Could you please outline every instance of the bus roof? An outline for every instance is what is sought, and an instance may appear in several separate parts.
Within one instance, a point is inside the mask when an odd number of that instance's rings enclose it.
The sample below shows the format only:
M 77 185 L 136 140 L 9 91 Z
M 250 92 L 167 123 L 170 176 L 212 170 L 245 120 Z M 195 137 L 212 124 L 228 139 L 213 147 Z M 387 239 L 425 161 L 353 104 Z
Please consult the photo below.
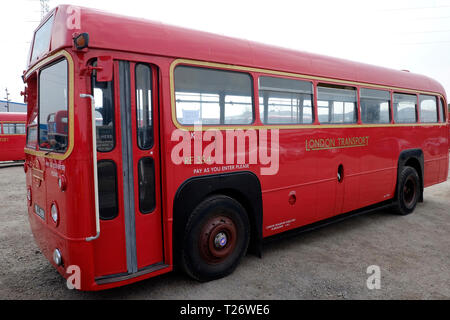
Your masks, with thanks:
M 440 83 L 428 77 L 408 72 L 396 70 L 315 54 L 287 49 L 229 37 L 167 25 L 143 19 L 127 17 L 87 8 L 79 8 L 81 20 L 81 30 L 68 30 L 67 23 L 73 16 L 73 11 L 68 5 L 61 5 L 50 12 L 49 17 L 56 12 L 52 31 L 51 52 L 67 47 L 72 47 L 74 32 L 89 32 L 89 48 L 123 51 L 205 61 L 281 71 L 313 76 L 397 87 L 416 90 L 440 93 L 445 96 L 445 90 Z
M 25 122 L 27 117 L 27 113 L 8 112 L 0 112 L 0 122 L 3 121 L 21 121 Z

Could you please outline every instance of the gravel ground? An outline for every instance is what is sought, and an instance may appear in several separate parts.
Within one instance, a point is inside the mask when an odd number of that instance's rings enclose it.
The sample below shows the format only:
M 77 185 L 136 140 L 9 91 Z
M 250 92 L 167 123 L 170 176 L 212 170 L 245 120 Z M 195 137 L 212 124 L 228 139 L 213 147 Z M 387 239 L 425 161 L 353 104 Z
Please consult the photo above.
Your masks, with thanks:
M 416 299 L 450 299 L 450 181 L 425 189 L 425 202 L 419 205 L 413 214 L 405 217 L 393 215 L 385 211 L 359 216 L 319 230 L 269 243 L 264 246 L 263 260 L 249 254 L 232 275 L 224 279 L 202 284 L 191 280 L 182 274 L 171 273 L 124 287 L 96 293 L 72 291 L 67 289 L 64 281 L 40 252 L 32 236 L 26 213 L 26 196 L 25 179 L 22 167 L 0 168 L 0 299 L 207 299 Z M 379 265 L 381 272 L 381 289 L 369 290 L 366 284 L 368 278 L 367 269 L 370 265 Z

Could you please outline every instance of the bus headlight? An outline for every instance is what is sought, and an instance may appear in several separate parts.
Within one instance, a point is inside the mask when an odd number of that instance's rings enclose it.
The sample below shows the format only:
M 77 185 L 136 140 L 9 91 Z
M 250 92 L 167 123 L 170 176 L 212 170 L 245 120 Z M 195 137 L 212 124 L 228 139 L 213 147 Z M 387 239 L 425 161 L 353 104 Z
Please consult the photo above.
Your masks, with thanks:
M 51 216 L 56 225 L 58 225 L 59 219 L 59 211 L 57 206 L 56 203 L 53 203 L 51 207 Z
M 59 250 L 60 249 L 55 249 L 53 255 L 53 260 L 54 262 L 57 266 L 61 266 L 62 264 L 62 256 Z
M 60 189 L 60 190 L 64 192 L 66 190 L 67 184 L 66 179 L 64 175 L 60 175 L 58 179 L 58 185 Z

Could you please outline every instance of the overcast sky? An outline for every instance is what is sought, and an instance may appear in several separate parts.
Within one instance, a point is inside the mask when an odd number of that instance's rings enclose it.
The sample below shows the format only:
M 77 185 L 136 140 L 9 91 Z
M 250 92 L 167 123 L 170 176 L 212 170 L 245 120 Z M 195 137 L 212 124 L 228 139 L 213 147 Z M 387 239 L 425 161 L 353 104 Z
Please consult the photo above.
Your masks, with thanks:
M 62 3 L 98 8 L 106 11 L 155 20 L 161 22 L 274 45 L 353 60 L 400 70 L 404 69 L 429 76 L 439 81 L 450 93 L 450 0 L 380 0 L 374 1 L 358 0 L 343 0 L 339 1 L 327 0 L 302 1 L 276 0 L 225 0 L 218 1 L 212 0 L 133 0 L 121 1 L 101 0 L 91 1 L 79 0 L 65 1 L 49 0 L 50 9 Z M 20 92 L 24 88 L 20 77 L 26 66 L 26 61 L 32 34 L 40 19 L 40 0 L 1 1 L 0 7 L 2 14 L 0 25 L 2 45 L 0 55 L 0 100 L 4 100 L 6 86 L 9 90 L 11 101 L 23 102 Z

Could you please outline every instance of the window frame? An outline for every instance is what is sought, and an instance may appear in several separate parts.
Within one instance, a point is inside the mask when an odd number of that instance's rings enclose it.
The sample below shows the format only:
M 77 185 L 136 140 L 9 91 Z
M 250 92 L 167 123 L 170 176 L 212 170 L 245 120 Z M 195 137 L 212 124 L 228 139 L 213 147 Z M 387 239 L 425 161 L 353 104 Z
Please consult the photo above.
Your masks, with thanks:
M 39 142 L 39 138 L 38 136 L 39 132 L 39 128 L 37 123 L 35 124 L 26 124 L 26 148 L 34 150 L 38 150 L 37 149 Z M 30 135 L 29 132 L 30 129 L 35 129 L 36 131 L 36 143 L 33 145 L 28 142 L 30 142 L 28 138 L 29 138 Z
M 392 94 L 392 102 L 393 118 L 394 124 L 399 125 L 409 125 L 416 124 L 420 123 L 419 104 L 419 94 L 415 93 L 398 91 L 393 91 Z M 398 109 L 397 112 L 397 118 L 396 120 L 395 103 L 395 96 L 396 94 L 413 96 L 416 98 L 415 101 L 415 122 L 401 122 L 397 121 L 398 117 Z
M 7 135 L 10 136 L 15 134 L 11 133 L 11 127 L 12 123 L 14 125 L 16 124 L 11 122 L 7 121 L 9 122 L 3 122 L 2 125 L 2 133 L 3 135 Z M 7 131 L 9 132 L 6 132 Z
M 134 64 L 134 75 L 135 81 L 134 85 L 135 93 L 135 98 L 136 120 L 136 129 L 137 145 L 139 149 L 145 151 L 153 149 L 155 145 L 155 125 L 154 112 L 155 104 L 154 69 L 149 63 L 139 62 Z M 138 111 L 137 82 L 137 68 L 142 65 L 149 68 L 150 74 L 150 85 L 151 95 L 149 103 L 151 116 L 152 141 L 151 145 L 147 148 L 143 148 L 140 143 L 139 134 L 139 127 L 138 120 L 139 122 Z
M 37 61 L 43 57 L 41 56 L 35 56 L 36 36 L 39 31 L 41 31 L 44 26 L 52 20 L 52 24 L 50 30 L 50 37 L 48 43 L 48 47 L 46 52 L 43 52 L 43 56 L 49 52 L 51 47 L 51 43 L 53 32 L 55 25 L 55 14 L 54 12 L 44 21 L 46 22 L 41 22 L 36 31 L 34 32 L 29 54 L 28 60 L 29 64 L 31 64 L 36 61 Z
M 361 117 L 360 116 L 360 87 L 357 85 L 352 85 L 343 83 L 328 81 L 317 81 L 314 85 L 316 92 L 316 97 L 315 102 L 316 100 L 317 118 L 317 124 L 324 126 L 356 126 L 361 124 L 360 121 Z M 319 89 L 323 84 L 325 88 L 329 88 L 340 87 L 345 89 L 347 87 L 353 88 L 355 92 L 355 108 L 356 116 L 354 122 L 341 122 L 343 123 L 335 122 L 320 122 L 319 109 Z M 345 101 L 342 109 L 345 111 Z M 330 109 L 330 106 L 327 108 Z
M 155 159 L 151 157 L 146 156 L 139 159 L 137 163 L 138 173 L 138 178 L 137 176 L 138 184 L 138 194 L 139 210 L 141 214 L 146 215 L 153 213 L 156 210 L 157 206 L 157 195 L 156 170 L 156 166 Z M 141 179 L 141 175 L 139 173 L 142 164 L 148 160 L 152 161 L 151 162 L 152 168 L 153 181 L 154 189 L 152 195 L 153 206 L 149 209 L 147 210 L 143 210 L 143 205 L 141 197 L 140 197 L 142 189 Z
M 257 77 L 252 72 L 244 70 L 238 69 L 228 68 L 222 65 L 216 66 L 217 65 L 212 66 L 208 64 L 202 65 L 203 64 L 187 63 L 177 63 L 172 66 L 171 76 L 172 80 L 172 95 L 173 101 L 172 106 L 172 119 L 174 123 L 177 127 L 186 128 L 194 127 L 195 124 L 189 124 L 181 123 L 178 119 L 176 100 L 176 81 L 175 72 L 178 67 L 187 67 L 208 70 L 219 71 L 223 71 L 231 73 L 239 74 L 248 76 L 250 81 L 249 82 L 251 91 L 250 93 L 252 112 L 252 122 L 245 124 L 235 124 L 225 123 L 225 116 L 224 118 L 224 123 L 212 124 L 203 124 L 200 126 L 209 128 L 226 127 L 234 128 L 239 127 L 249 127 L 255 125 L 257 122 L 256 108 L 255 85 L 255 80 Z M 225 115 L 225 102 L 224 108 L 220 110 L 221 114 L 223 113 Z
M 74 149 L 75 136 L 74 123 L 74 105 L 79 102 L 79 97 L 75 96 L 75 62 L 71 52 L 64 49 L 62 49 L 48 56 L 28 70 L 23 76 L 24 80 L 29 86 L 28 106 L 33 115 L 38 114 L 38 88 L 37 90 L 38 82 L 37 77 L 39 73 L 39 69 L 46 65 L 65 57 L 68 62 L 68 80 L 69 118 L 68 128 L 69 130 L 69 138 L 68 149 L 64 154 L 58 153 L 52 153 L 46 152 L 37 148 L 25 147 L 25 153 L 49 159 L 60 160 L 60 161 L 68 159 L 71 155 Z M 27 126 L 34 124 L 34 119 L 27 119 Z
M 418 95 L 418 110 L 420 118 L 420 123 L 429 124 L 439 123 L 440 119 L 439 103 L 439 99 L 437 96 L 430 94 L 422 94 L 422 93 Z M 436 121 L 426 121 L 428 122 L 423 121 L 422 116 L 422 97 L 430 97 L 434 98 L 435 102 L 436 110 Z
M 310 126 L 316 124 L 316 83 L 311 79 L 303 79 L 278 75 L 267 74 L 261 73 L 256 76 L 257 92 L 257 97 L 255 93 L 255 98 L 258 102 L 258 114 L 257 118 L 263 126 Z M 289 91 L 273 90 L 261 90 L 260 86 L 261 84 L 261 78 L 272 78 L 284 80 L 297 81 L 311 84 L 311 113 L 312 121 L 308 123 L 300 123 L 296 122 L 288 123 L 278 123 L 264 122 L 264 117 L 265 116 L 261 117 L 262 111 L 264 111 L 264 105 L 261 105 L 260 101 L 261 95 L 261 91 L 275 92 L 284 93 L 289 93 Z M 292 92 L 290 93 L 297 94 L 301 94 L 299 93 Z M 307 95 L 307 93 L 301 93 L 302 94 Z M 255 110 L 256 113 L 256 107 Z
M 70 62 L 67 57 L 63 56 L 64 57 L 59 57 L 39 69 L 37 76 L 37 98 L 36 102 L 37 106 L 37 143 L 36 150 L 40 150 L 44 151 L 48 153 L 55 153 L 61 155 L 65 155 L 71 148 L 71 138 L 70 117 L 71 113 L 70 111 L 71 107 L 70 102 L 70 94 L 71 96 L 70 87 Z M 68 115 L 68 123 L 67 144 L 66 149 L 62 152 L 51 149 L 42 148 L 40 141 L 41 110 L 41 102 L 40 104 L 41 92 L 40 88 L 41 82 L 41 72 L 61 62 L 66 61 L 67 70 L 66 77 L 66 83 L 67 95 L 66 100 L 67 106 L 66 110 Z
M 170 63 L 169 80 L 170 86 L 171 112 L 172 124 L 179 129 L 191 131 L 195 130 L 194 124 L 183 124 L 179 122 L 177 118 L 175 80 L 175 69 L 180 66 L 244 73 L 248 75 L 253 79 L 252 88 L 253 110 L 253 122 L 248 124 L 227 124 L 223 123 L 211 124 L 202 124 L 206 131 L 208 129 L 227 130 L 229 127 L 239 129 L 246 129 L 256 125 L 259 128 L 278 128 L 282 129 L 307 128 L 312 128 L 317 126 L 330 127 L 351 127 L 355 126 L 374 127 L 378 127 L 400 125 L 416 125 L 421 124 L 420 113 L 420 104 L 419 97 L 421 93 L 428 95 L 436 95 L 442 99 L 442 95 L 436 92 L 430 92 L 398 87 L 386 84 L 378 83 L 371 84 L 367 82 L 343 80 L 304 74 L 298 72 L 280 71 L 268 68 L 260 67 L 248 67 L 240 65 L 234 65 L 218 62 L 212 62 L 203 60 L 187 59 L 179 58 L 181 59 L 175 59 Z M 270 77 L 311 82 L 313 85 L 312 115 L 314 119 L 312 123 L 305 124 L 297 123 L 264 123 L 260 115 L 262 107 L 259 100 L 259 77 Z M 354 121 L 339 123 L 333 122 L 321 123 L 319 120 L 319 106 L 318 102 L 319 88 L 322 84 L 340 87 L 349 87 L 356 91 L 356 106 L 355 104 L 356 115 Z M 362 120 L 360 93 L 361 89 L 367 89 L 385 91 L 389 93 L 389 122 L 377 123 L 364 123 Z M 415 103 L 415 122 L 399 122 L 395 121 L 394 106 L 395 101 L 394 94 L 400 94 L 416 96 Z M 439 108 L 439 121 L 446 122 L 450 116 L 450 111 L 447 110 L 447 106 L 444 102 L 444 112 L 445 120 L 441 119 L 441 112 Z M 343 107 L 345 109 L 345 103 Z
M 393 97 L 392 90 L 382 88 L 374 87 L 359 86 L 358 89 L 358 106 L 359 112 L 358 116 L 360 120 L 360 124 L 363 125 L 388 125 L 393 123 Z M 388 108 L 389 120 L 388 122 L 369 123 L 363 121 L 363 116 L 361 99 L 365 99 L 362 96 L 361 91 L 364 90 L 369 90 L 380 91 L 388 93 L 389 97 L 389 104 Z
M 1 131 L 0 132 L 2 132 L 2 135 L 10 135 L 8 136 L 15 135 L 26 135 L 26 128 L 27 130 L 26 124 L 25 122 L 15 121 L 5 121 L 1 123 L 1 125 L 3 130 Z M 18 126 L 23 126 L 23 129 L 25 129 L 25 132 L 23 133 L 19 133 L 17 132 Z M 5 129 L 5 125 L 9 126 L 8 127 L 8 133 L 6 133 Z M 14 133 L 12 133 L 10 132 L 11 128 L 12 125 L 14 129 Z
M 447 117 L 448 117 L 446 113 L 448 109 L 448 105 L 445 102 L 443 97 L 441 96 L 438 97 L 439 109 L 439 122 L 442 123 L 447 123 Z
M 115 197 L 115 205 L 116 203 L 114 215 L 111 215 L 111 217 L 102 217 L 102 208 L 100 208 L 100 189 L 99 192 L 99 216 L 100 220 L 105 221 L 111 221 L 119 217 L 120 210 L 119 195 L 119 184 L 118 186 L 119 178 L 118 166 L 117 163 L 113 160 L 108 159 L 104 159 L 102 160 L 98 160 L 97 163 L 97 167 L 101 167 L 99 166 L 103 163 L 113 164 L 112 165 L 114 169 L 115 176 L 114 174 L 115 182 L 115 191 L 114 189 Z M 99 177 L 97 178 L 101 178 L 98 173 L 99 171 L 98 170 L 97 174 Z M 99 183 L 99 189 L 100 187 L 100 179 L 98 179 Z
M 112 133 L 113 139 L 111 148 L 108 150 L 98 150 L 99 146 L 97 142 L 97 152 L 104 154 L 112 152 L 116 149 L 117 143 L 117 121 L 116 117 L 117 111 L 116 98 L 117 100 L 116 93 L 115 73 L 113 73 L 112 80 L 108 82 L 110 82 L 112 87 L 111 90 L 112 90 L 111 94 L 113 110 L 112 121 Z M 90 76 L 90 82 L 91 94 L 95 97 L 95 90 L 94 83 L 98 80 L 94 80 L 94 75 L 95 69 Z M 88 64 L 93 67 L 95 67 L 98 59 L 92 59 Z M 96 131 L 95 133 L 97 138 L 97 124 L 95 124 Z M 93 119 L 94 123 L 97 119 Z M 97 110 L 94 111 L 98 112 Z

